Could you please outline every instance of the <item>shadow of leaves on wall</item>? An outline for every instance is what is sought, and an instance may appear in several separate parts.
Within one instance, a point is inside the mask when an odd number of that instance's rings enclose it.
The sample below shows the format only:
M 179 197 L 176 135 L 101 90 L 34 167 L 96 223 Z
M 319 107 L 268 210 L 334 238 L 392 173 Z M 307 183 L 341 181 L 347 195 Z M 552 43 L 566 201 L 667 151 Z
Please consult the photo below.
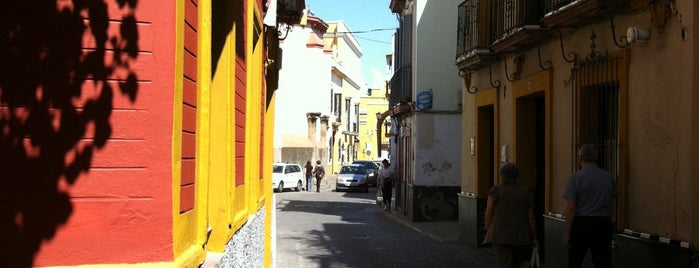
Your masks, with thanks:
M 114 94 L 125 94 L 132 103 L 136 101 L 138 90 L 137 75 L 130 65 L 138 56 L 138 33 L 135 15 L 137 0 L 113 0 L 105 1 L 70 0 L 66 1 L 5 1 L 0 11 L 0 184 L 0 242 L 5 246 L 0 255 L 3 264 L 12 267 L 31 267 L 42 244 L 55 236 L 57 229 L 68 221 L 73 211 L 69 190 L 83 174 L 89 171 L 94 153 L 107 144 L 112 134 L 111 120 Z

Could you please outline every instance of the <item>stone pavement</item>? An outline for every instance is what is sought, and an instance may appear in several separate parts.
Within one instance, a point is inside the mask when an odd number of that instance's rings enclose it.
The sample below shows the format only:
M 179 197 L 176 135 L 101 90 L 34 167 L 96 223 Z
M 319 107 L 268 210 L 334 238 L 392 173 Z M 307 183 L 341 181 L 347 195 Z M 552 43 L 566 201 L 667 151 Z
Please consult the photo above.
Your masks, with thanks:
M 424 234 L 433 239 L 440 242 L 456 243 L 462 245 L 464 249 L 464 254 L 468 254 L 479 259 L 479 262 L 483 263 L 485 268 L 494 266 L 495 260 L 494 256 L 488 248 L 475 248 L 464 244 L 459 240 L 458 221 L 417 222 L 411 222 L 401 216 L 401 211 L 393 209 L 387 211 L 381 209 L 382 200 L 380 196 L 376 197 L 376 209 L 381 210 L 381 214 L 388 219 L 412 229 L 417 232 Z M 328 176 L 321 181 L 321 192 L 330 192 L 335 191 L 335 186 L 337 178 L 337 174 L 333 174 Z M 483 254 L 484 250 L 488 252 Z M 315 184 L 314 189 L 315 192 Z
M 391 210 L 389 211 L 383 211 L 385 216 L 391 220 L 404 225 L 417 231 L 425 234 L 440 242 L 456 242 L 460 243 L 458 229 L 458 221 L 419 222 L 410 222 L 400 216 L 398 210 Z M 337 177 L 337 174 L 333 174 L 328 176 L 321 181 L 321 191 L 334 191 Z M 381 197 L 377 197 L 377 208 L 380 209 L 381 202 Z
M 391 209 L 390 211 L 383 211 L 385 216 L 391 220 L 404 225 L 428 236 L 440 242 L 455 242 L 460 243 L 458 231 L 458 221 L 446 221 L 424 222 L 409 222 L 399 215 L 400 211 Z

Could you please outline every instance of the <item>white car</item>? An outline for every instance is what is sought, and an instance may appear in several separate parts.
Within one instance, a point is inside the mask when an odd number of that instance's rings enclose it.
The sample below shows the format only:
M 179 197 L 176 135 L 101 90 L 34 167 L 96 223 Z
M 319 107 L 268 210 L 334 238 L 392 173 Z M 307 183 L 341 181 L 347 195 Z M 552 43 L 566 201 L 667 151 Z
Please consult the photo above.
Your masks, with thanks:
M 274 191 L 281 192 L 285 189 L 294 189 L 299 192 L 303 187 L 304 178 L 301 166 L 297 164 L 278 163 L 274 163 L 273 165 L 272 184 Z

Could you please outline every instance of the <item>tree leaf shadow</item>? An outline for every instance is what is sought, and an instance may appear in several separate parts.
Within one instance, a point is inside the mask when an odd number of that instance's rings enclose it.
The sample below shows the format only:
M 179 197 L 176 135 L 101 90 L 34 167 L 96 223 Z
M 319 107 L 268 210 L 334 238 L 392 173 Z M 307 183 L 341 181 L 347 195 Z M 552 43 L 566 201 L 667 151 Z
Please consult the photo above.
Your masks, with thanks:
M 45 242 L 53 239 L 58 229 L 70 219 L 74 209 L 69 190 L 91 167 L 96 150 L 105 147 L 112 135 L 111 119 L 115 94 L 127 96 L 131 103 L 136 103 L 138 90 L 138 75 L 131 65 L 139 53 L 139 37 L 135 12 L 138 5 L 138 0 L 74 0 L 70 1 L 8 1 L 0 10 L 0 184 L 0 243 L 6 245 L 0 253 L 0 260 L 9 267 L 34 267 L 35 257 Z M 120 17 L 110 17 L 109 8 L 119 8 Z M 111 23 L 120 23 L 118 31 L 110 30 Z M 88 45 L 85 40 L 95 40 Z

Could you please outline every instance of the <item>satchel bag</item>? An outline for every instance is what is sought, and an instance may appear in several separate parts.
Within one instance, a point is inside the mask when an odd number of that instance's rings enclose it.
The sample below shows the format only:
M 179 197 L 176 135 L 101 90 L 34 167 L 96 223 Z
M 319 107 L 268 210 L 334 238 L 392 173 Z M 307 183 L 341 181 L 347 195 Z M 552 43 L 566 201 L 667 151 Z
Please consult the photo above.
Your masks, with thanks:
M 494 232 L 493 228 L 497 219 L 496 220 L 493 214 L 492 220 L 490 226 L 485 227 L 487 228 L 485 236 L 483 242 L 483 244 L 491 244 L 494 237 Z M 499 190 L 497 186 L 493 186 L 489 192 L 489 195 L 491 195 L 493 199 L 493 205 L 494 207 L 499 196 Z M 492 212 L 494 215 L 494 211 L 495 209 L 493 206 L 493 210 Z
M 483 244 L 491 244 L 494 237 L 494 232 L 492 227 L 486 229 L 486 233 L 483 242 Z
M 532 255 L 531 255 L 529 267 L 532 268 L 540 268 L 541 266 L 539 258 L 538 248 L 537 247 L 533 247 L 532 251 Z

